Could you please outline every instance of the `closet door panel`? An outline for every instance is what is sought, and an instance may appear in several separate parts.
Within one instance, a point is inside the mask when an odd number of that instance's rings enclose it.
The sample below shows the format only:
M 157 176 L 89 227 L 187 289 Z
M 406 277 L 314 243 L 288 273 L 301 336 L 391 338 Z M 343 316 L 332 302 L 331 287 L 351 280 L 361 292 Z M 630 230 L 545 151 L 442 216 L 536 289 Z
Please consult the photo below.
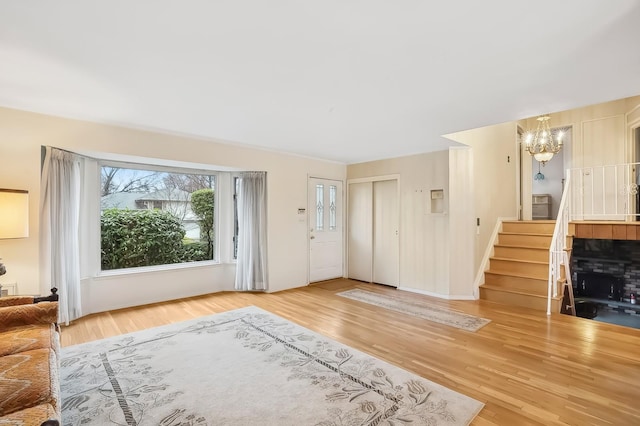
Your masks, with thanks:
M 348 277 L 354 279 L 368 282 L 372 282 L 373 240 L 373 199 L 372 182 L 365 182 L 361 183 L 349 183 L 348 236 Z
M 377 181 L 373 183 L 373 282 L 393 286 L 398 286 L 399 264 L 399 240 L 398 201 L 397 180 L 387 180 L 385 181 Z

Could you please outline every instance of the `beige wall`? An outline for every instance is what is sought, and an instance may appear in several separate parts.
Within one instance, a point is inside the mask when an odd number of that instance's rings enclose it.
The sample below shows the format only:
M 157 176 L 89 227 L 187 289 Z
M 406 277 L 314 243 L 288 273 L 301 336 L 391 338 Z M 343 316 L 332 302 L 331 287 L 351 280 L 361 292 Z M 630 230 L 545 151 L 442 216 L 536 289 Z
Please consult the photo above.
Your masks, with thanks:
M 458 276 L 451 282 L 451 257 L 457 255 L 459 246 L 451 242 L 451 208 L 453 207 L 457 216 L 464 206 L 451 200 L 449 181 L 450 173 L 456 173 L 450 167 L 449 150 L 351 165 L 347 166 L 347 179 L 373 178 L 379 176 L 400 175 L 400 273 L 399 288 L 437 296 L 457 298 L 471 298 L 473 291 L 472 286 L 473 282 L 471 262 L 464 279 Z M 445 213 L 432 213 L 430 195 L 433 189 L 443 189 L 445 196 Z M 456 273 L 465 270 L 463 257 L 462 262 L 458 262 Z
M 518 193 L 517 164 L 519 159 L 517 151 L 517 123 L 511 122 L 446 135 L 446 137 L 471 147 L 473 153 L 472 157 L 473 171 L 473 194 L 475 217 L 480 219 L 480 226 L 474 237 L 474 270 L 478 271 L 485 251 L 490 239 L 498 218 L 517 218 Z
M 346 165 L 191 138 L 60 118 L 4 108 L 0 108 L 0 187 L 29 190 L 30 196 L 30 237 L 26 239 L 0 241 L 0 251 L 9 272 L 1 278 L 0 282 L 18 282 L 21 293 L 35 293 L 40 292 L 38 263 L 38 207 L 40 192 L 40 145 L 49 145 L 73 151 L 114 154 L 228 167 L 243 170 L 265 170 L 268 177 L 268 206 L 269 272 L 270 290 L 274 291 L 306 285 L 308 260 L 306 222 L 298 220 L 297 209 L 307 207 L 307 175 L 345 180 Z M 220 290 L 229 290 L 233 284 L 233 266 L 216 265 L 205 268 L 197 267 L 165 273 L 133 274 L 126 277 L 102 277 L 89 280 L 85 292 L 84 306 L 92 312 Z
M 640 96 L 636 96 L 618 100 L 550 114 L 552 127 L 572 126 L 572 147 L 565 155 L 565 168 L 576 168 L 594 165 L 601 161 L 605 161 L 609 158 L 615 162 L 619 161 L 626 162 L 631 161 L 632 157 L 631 143 L 630 135 L 627 130 L 628 126 L 640 119 Z M 609 122 L 615 122 L 619 123 L 619 129 L 615 128 L 606 141 L 602 141 L 603 153 L 599 155 L 590 151 L 585 145 L 588 135 L 584 133 L 593 123 L 605 125 Z M 536 128 L 536 117 L 528 119 L 525 125 L 529 128 Z M 599 158 L 590 158 L 595 154 Z
M 634 128 L 640 126 L 640 95 L 635 97 L 629 98 L 626 99 L 626 106 L 627 114 L 626 112 L 627 119 L 627 123 L 632 124 Z
M 449 211 L 450 233 L 449 260 L 450 268 L 449 291 L 451 295 L 472 295 L 479 298 L 474 280 L 477 267 L 475 263 L 475 254 L 477 250 L 475 246 L 476 231 L 475 220 L 475 199 L 473 195 L 475 190 L 473 151 L 470 147 L 459 147 L 449 149 L 449 182 L 450 194 Z

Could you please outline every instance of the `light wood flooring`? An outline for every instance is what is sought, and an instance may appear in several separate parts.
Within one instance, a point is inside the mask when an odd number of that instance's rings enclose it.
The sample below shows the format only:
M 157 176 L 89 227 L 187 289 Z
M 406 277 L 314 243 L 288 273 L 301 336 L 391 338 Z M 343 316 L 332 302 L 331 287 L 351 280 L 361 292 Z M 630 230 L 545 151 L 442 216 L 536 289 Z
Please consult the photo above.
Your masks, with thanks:
M 400 291 L 387 287 L 340 279 L 272 294 L 226 292 L 92 315 L 79 320 L 62 330 L 62 345 L 66 346 L 251 305 L 255 305 L 303 326 L 476 399 L 486 404 L 472 425 L 546 425 L 561 424 L 584 425 L 640 425 L 640 330 L 622 327 L 559 314 L 548 317 L 542 312 L 515 308 L 486 301 L 449 301 Z M 474 333 L 461 330 L 341 297 L 335 293 L 353 288 L 358 288 L 443 307 L 490 319 L 491 323 Z

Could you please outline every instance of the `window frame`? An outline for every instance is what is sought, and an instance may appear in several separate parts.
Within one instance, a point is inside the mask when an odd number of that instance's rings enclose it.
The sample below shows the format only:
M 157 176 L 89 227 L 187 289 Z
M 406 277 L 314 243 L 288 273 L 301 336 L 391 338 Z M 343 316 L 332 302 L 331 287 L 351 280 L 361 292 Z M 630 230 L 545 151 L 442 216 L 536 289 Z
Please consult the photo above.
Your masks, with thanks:
M 98 276 L 105 276 L 138 273 L 153 271 L 160 271 L 217 265 L 222 264 L 220 247 L 221 247 L 220 235 L 219 231 L 220 225 L 220 191 L 219 189 L 221 180 L 220 175 L 226 172 L 216 170 L 171 166 L 124 161 L 96 159 L 98 175 L 96 193 L 98 201 L 98 242 L 97 246 L 98 252 Z M 100 223 L 100 215 L 102 214 L 101 201 L 101 197 L 102 171 L 103 167 L 108 167 L 179 174 L 206 175 L 214 177 L 214 233 L 215 237 L 214 246 L 214 259 L 199 261 L 154 265 L 115 269 L 102 269 L 101 255 L 102 247 L 102 233 Z

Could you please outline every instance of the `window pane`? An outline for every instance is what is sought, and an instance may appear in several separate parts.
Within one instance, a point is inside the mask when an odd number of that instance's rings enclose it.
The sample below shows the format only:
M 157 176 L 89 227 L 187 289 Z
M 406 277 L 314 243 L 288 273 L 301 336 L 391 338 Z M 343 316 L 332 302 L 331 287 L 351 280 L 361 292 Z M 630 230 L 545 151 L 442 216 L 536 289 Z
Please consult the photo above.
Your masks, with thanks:
M 320 184 L 316 184 L 316 231 L 322 231 L 324 227 L 324 185 Z
M 188 174 L 180 172 L 137 169 L 124 167 L 102 166 L 101 171 L 101 256 L 102 270 L 106 270 L 210 260 L 215 259 L 215 175 L 201 174 Z
M 329 209 L 329 230 L 336 230 L 336 195 L 337 189 L 335 185 L 332 185 L 328 188 L 330 189 L 329 194 L 329 200 L 330 204 Z

